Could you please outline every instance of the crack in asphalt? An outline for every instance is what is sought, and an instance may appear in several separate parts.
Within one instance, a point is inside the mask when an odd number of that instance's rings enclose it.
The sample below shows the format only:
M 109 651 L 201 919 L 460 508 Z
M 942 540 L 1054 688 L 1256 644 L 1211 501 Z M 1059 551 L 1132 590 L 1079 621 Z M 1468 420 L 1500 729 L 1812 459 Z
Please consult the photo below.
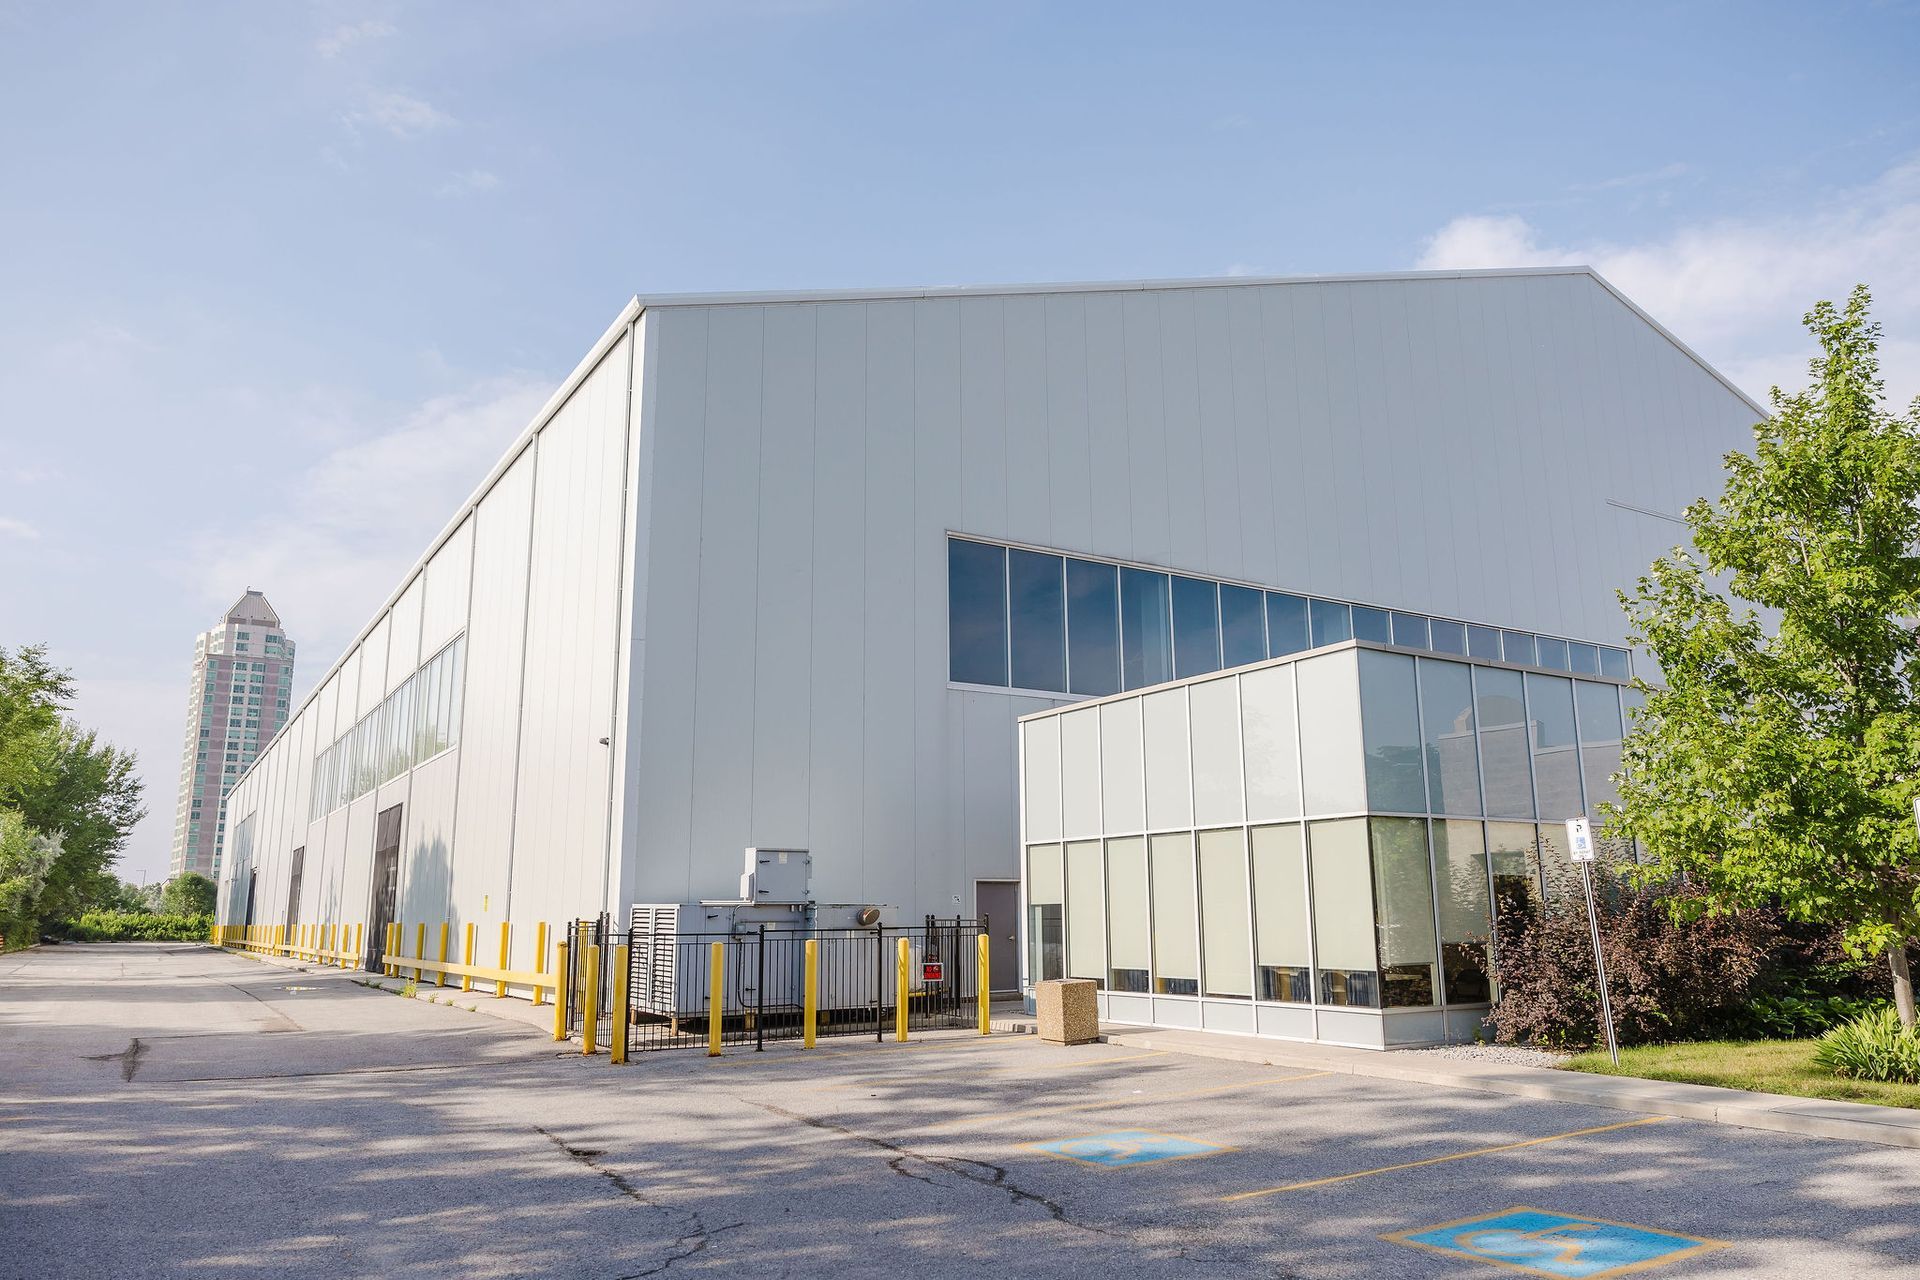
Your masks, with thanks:
M 568 1157 L 609 1182 L 623 1195 L 641 1205 L 680 1221 L 682 1233 L 671 1241 L 672 1252 L 658 1264 L 643 1270 L 622 1275 L 613 1280 L 635 1280 L 663 1273 L 676 1263 L 703 1252 L 716 1236 L 744 1227 L 746 1222 L 737 1222 L 718 1227 L 708 1228 L 700 1211 L 692 1208 L 666 1205 L 652 1199 L 619 1172 L 597 1162 L 604 1151 L 573 1146 L 544 1127 L 535 1125 L 534 1129 Z
M 84 1060 L 108 1062 L 117 1061 L 121 1064 L 122 1082 L 132 1082 L 140 1060 L 149 1049 L 139 1036 L 131 1039 L 126 1049 L 118 1053 L 98 1055 L 83 1055 Z

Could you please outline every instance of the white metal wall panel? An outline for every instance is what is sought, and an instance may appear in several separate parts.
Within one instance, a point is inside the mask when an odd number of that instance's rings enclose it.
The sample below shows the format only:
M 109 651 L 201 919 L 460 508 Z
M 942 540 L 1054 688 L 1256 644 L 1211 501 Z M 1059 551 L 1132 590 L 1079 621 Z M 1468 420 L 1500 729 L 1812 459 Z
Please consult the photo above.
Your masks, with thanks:
M 460 753 L 456 750 L 440 755 L 381 788 L 379 810 L 397 803 L 404 804 L 400 863 L 403 868 L 399 914 L 403 919 L 450 922 L 454 938 L 459 939 L 467 921 L 481 922 L 483 938 L 489 934 L 485 924 L 494 924 L 492 941 L 497 948 L 497 923 L 505 896 L 501 889 L 477 876 L 456 876 L 456 861 L 460 856 L 453 843 Z M 483 898 L 492 911 L 481 910 Z
M 423 594 L 419 653 L 424 657 L 430 657 L 466 627 L 472 562 L 475 518 L 470 515 L 432 557 L 423 575 Z
M 365 716 L 379 705 L 386 691 L 387 658 L 391 628 L 391 614 L 383 616 L 360 647 L 360 655 L 356 718 Z
M 417 576 L 391 608 L 384 690 L 381 696 L 390 693 L 413 674 L 420 664 L 421 658 L 420 642 L 424 585 L 423 577 Z

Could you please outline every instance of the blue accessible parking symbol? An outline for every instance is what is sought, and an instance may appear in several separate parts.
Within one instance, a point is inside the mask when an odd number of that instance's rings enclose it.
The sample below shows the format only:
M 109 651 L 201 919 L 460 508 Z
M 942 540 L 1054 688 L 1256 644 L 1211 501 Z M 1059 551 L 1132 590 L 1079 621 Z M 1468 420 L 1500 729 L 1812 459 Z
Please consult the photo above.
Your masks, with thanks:
M 1473 1258 L 1540 1275 L 1589 1280 L 1645 1270 L 1725 1246 L 1727 1242 L 1699 1238 L 1598 1219 L 1573 1216 L 1517 1206 L 1506 1211 L 1382 1237 L 1389 1240 L 1453 1256 Z
M 1027 1145 L 1031 1149 L 1051 1155 L 1102 1168 L 1117 1168 L 1215 1154 L 1230 1148 L 1173 1135 L 1141 1130 L 1128 1130 Z

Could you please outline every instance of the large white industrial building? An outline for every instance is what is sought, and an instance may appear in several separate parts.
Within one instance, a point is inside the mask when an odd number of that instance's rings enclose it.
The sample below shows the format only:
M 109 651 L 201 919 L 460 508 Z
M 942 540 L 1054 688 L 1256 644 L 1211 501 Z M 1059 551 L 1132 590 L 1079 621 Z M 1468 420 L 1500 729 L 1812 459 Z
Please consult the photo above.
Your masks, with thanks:
M 1616 591 L 1684 535 L 1677 513 L 1716 484 L 1720 455 L 1745 446 L 1760 408 L 1587 268 L 1555 269 L 1320 278 L 644 298 L 629 304 L 227 798 L 221 915 L 225 923 L 404 920 L 516 926 L 512 968 L 533 967 L 533 924 L 735 894 L 745 848 L 809 849 L 816 900 L 880 905 L 890 919 L 991 913 L 997 939 L 1011 936 L 1021 870 L 1019 716 L 1353 640 L 1619 682 L 1628 668 Z

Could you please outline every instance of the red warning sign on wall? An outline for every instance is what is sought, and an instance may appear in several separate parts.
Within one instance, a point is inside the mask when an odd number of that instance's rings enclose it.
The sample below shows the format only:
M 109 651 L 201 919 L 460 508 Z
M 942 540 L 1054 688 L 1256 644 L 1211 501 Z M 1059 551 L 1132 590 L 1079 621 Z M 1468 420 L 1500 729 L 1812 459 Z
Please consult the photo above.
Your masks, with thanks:
M 921 965 L 921 978 L 923 983 L 940 983 L 944 981 L 944 963 L 936 960 L 924 960 Z

